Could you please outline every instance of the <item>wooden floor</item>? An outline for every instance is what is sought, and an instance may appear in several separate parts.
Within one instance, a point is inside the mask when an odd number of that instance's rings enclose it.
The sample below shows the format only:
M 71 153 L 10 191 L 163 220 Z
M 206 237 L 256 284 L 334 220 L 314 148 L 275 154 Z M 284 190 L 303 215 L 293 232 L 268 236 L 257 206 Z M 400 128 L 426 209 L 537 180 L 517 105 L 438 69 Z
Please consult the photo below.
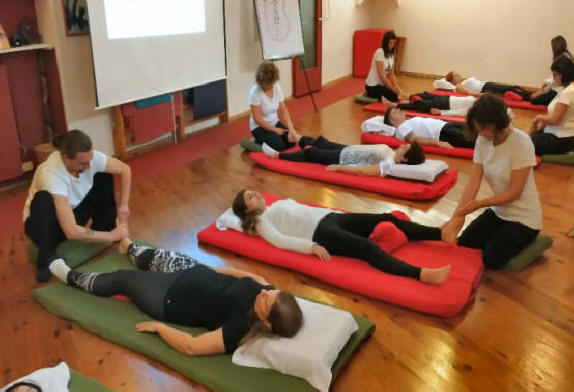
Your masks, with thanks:
M 132 194 L 131 237 L 151 241 L 166 247 L 187 253 L 210 265 L 219 266 L 227 265 L 261 274 L 278 287 L 364 315 L 376 324 L 376 330 L 333 384 L 333 391 L 569 391 L 574 387 L 574 240 L 564 235 L 574 223 L 574 167 L 543 164 L 534 172 L 544 210 L 544 231 L 555 239 L 554 246 L 534 265 L 519 273 L 485 271 L 476 299 L 461 316 L 451 319 L 443 319 L 418 313 L 342 290 L 303 275 L 267 265 L 197 243 L 196 234 L 228 207 L 236 191 L 248 187 L 303 201 L 359 212 L 376 212 L 400 209 L 424 224 L 439 225 L 449 219 L 468 177 L 471 161 L 441 157 L 460 172 L 457 185 L 438 201 L 426 202 L 406 201 L 277 174 L 254 165 L 236 146 L 134 186 Z M 156 362 L 99 338 L 43 310 L 32 298 L 30 291 L 37 286 L 33 278 L 33 266 L 27 262 L 24 249 L 27 240 L 23 234 L 0 239 L 0 385 L 33 370 L 64 360 L 73 368 L 96 379 L 115 391 L 200 391 L 206 390 Z M 321 134 L 338 142 L 360 143 L 359 124 L 370 115 L 349 97 L 295 123 L 302 133 L 313 136 Z M 401 77 L 402 83 L 410 93 L 430 89 L 430 80 Z M 526 130 L 535 112 L 515 110 L 514 125 Z M 484 196 L 490 193 L 485 184 L 479 193 Z

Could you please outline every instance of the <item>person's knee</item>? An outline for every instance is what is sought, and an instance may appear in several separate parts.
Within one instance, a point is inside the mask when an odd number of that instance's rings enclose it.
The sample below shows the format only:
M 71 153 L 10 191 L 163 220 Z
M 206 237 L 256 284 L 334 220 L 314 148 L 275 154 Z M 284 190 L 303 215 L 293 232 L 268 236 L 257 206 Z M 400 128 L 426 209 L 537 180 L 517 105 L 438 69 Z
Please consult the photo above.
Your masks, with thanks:
M 43 215 L 53 213 L 55 213 L 55 209 L 53 195 L 47 191 L 43 190 L 35 193 L 35 194 L 30 205 L 30 215 L 42 214 Z
M 111 173 L 99 172 L 94 175 L 94 185 L 98 184 L 97 185 L 108 188 L 113 188 L 113 176 Z

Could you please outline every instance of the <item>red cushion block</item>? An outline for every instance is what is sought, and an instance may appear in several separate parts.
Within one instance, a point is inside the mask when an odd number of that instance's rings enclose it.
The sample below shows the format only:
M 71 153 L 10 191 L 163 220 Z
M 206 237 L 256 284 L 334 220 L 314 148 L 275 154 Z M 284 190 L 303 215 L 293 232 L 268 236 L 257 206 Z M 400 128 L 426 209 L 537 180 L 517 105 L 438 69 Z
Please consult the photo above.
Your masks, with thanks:
M 447 317 L 452 317 L 460 313 L 470 301 L 474 298 L 483 269 L 481 251 L 434 241 L 411 242 L 402 246 L 391 254 L 396 257 L 422 267 L 439 267 L 448 264 L 452 266 L 448 279 L 442 286 L 428 285 L 414 279 L 386 274 L 372 267 L 364 261 L 335 255 L 327 262 L 320 261 L 317 257 L 276 248 L 261 238 L 230 230 L 220 231 L 212 224 L 198 234 L 198 240 L 257 260 L 303 273 L 344 289 L 421 312 Z M 264 195 L 269 205 L 278 198 L 272 195 Z
M 295 162 L 271 158 L 263 153 L 250 153 L 250 157 L 257 163 L 271 170 L 299 177 L 345 186 L 409 200 L 431 200 L 442 196 L 456 184 L 457 170 L 449 169 L 444 173 L 432 184 L 389 177 L 360 176 L 344 173 L 327 171 L 324 165 L 315 163 Z M 287 151 L 296 151 L 296 147 Z
M 354 77 L 366 78 L 370 69 L 373 53 L 381 46 L 383 37 L 386 32 L 392 30 L 388 29 L 367 29 L 365 30 L 361 30 L 355 31 L 354 35 L 353 58 L 353 71 Z
M 411 110 L 403 110 L 406 116 L 411 117 L 418 117 L 433 118 L 438 119 L 449 122 L 461 123 L 465 122 L 465 116 L 447 116 L 437 115 L 429 113 L 425 113 Z M 372 103 L 364 106 L 363 107 L 364 110 L 377 113 L 382 114 L 386 113 L 387 108 L 385 104 L 381 103 Z
M 376 243 L 379 247 L 387 253 L 391 253 L 400 247 L 408 242 L 406 235 L 400 230 L 391 222 L 380 222 L 375 228 L 371 234 L 370 233 L 369 239 Z

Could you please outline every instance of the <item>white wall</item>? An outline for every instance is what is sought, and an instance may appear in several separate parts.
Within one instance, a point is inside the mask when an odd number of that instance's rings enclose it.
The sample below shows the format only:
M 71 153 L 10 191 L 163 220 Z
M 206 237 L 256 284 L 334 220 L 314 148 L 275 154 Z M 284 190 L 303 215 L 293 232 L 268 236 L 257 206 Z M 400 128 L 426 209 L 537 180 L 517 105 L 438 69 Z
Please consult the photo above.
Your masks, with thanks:
M 363 5 L 370 3 L 373 8 L 371 27 L 389 27 L 395 29 L 398 35 L 407 37 L 405 53 L 401 70 L 412 72 L 434 74 L 444 74 L 456 68 L 463 76 L 473 76 L 494 81 L 533 86 L 539 86 L 550 74 L 551 55 L 550 40 L 557 35 L 562 35 L 574 45 L 574 0 L 406 0 L 386 1 L 366 0 Z

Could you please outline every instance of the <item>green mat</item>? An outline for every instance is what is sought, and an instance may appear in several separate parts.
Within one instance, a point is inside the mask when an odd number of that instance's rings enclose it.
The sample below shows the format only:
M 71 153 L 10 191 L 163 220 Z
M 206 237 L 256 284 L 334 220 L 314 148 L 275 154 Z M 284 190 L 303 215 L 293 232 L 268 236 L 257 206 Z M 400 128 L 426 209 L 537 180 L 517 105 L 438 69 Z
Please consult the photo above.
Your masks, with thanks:
M 541 156 L 542 162 L 551 163 L 561 164 L 566 165 L 570 165 L 574 166 L 574 152 L 568 152 L 570 153 L 562 154 L 551 154 L 543 155 Z
M 73 321 L 81 326 L 105 339 L 119 344 L 147 356 L 155 359 L 191 379 L 216 391 L 243 391 L 247 392 L 264 391 L 315 391 L 310 385 L 302 379 L 281 374 L 273 370 L 252 368 L 234 365 L 231 360 L 231 355 L 220 355 L 196 357 L 186 356 L 171 348 L 156 335 L 135 332 L 135 324 L 151 319 L 129 302 L 94 296 L 63 284 L 58 283 L 33 290 L 34 298 L 49 311 L 59 316 Z M 367 319 L 358 315 L 353 315 L 359 326 L 359 330 L 354 334 L 341 352 L 333 367 L 333 380 L 363 341 L 373 332 L 375 326 Z M 113 253 L 95 263 L 79 269 L 84 271 L 103 272 L 133 268 L 126 257 L 117 253 Z M 204 328 L 176 327 L 193 335 L 205 332 Z
M 70 368 L 70 373 L 71 377 L 68 385 L 68 389 L 72 392 L 112 392 L 111 390 L 92 379 L 77 372 Z
M 365 95 L 364 94 L 356 94 L 354 97 L 355 101 L 360 103 L 367 104 L 380 102 L 378 99 L 369 97 Z
M 246 150 L 250 152 L 262 152 L 262 148 L 260 144 L 256 143 L 254 139 L 252 138 L 242 138 L 240 141 L 240 146 Z
M 537 259 L 544 251 L 552 246 L 553 242 L 552 238 L 544 234 L 540 233 L 533 242 L 529 245 L 518 255 L 510 260 L 503 269 L 510 271 L 519 271 L 523 269 L 529 265 Z
M 84 242 L 73 240 L 67 240 L 60 244 L 56 250 L 56 255 L 64 260 L 69 267 L 73 268 L 89 260 L 111 246 L 111 242 Z M 26 247 L 26 251 L 29 261 L 36 263 L 38 255 L 38 249 L 33 243 L 29 243 Z

